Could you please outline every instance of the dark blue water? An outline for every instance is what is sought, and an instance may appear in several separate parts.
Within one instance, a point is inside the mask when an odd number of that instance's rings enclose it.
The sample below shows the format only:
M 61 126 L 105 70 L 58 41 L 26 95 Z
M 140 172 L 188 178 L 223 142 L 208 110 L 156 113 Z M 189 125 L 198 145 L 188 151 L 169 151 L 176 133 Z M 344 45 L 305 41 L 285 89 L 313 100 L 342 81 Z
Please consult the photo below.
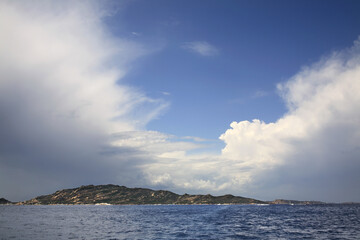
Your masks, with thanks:
M 174 205 L 152 206 L 96 206 L 86 205 L 64 206 L 58 205 L 56 206 L 0 206 L 0 239 L 360 239 L 360 205 L 322 205 L 300 206 L 278 205 L 259 206 L 251 205 L 206 205 L 178 206 Z

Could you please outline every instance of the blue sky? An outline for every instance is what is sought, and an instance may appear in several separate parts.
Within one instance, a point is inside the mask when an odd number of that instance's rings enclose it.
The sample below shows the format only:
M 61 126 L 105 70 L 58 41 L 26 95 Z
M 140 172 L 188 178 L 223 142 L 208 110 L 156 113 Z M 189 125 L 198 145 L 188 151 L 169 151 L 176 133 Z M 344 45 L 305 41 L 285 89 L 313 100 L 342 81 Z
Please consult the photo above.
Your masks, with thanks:
M 281 99 L 276 92 L 276 84 L 286 80 L 306 65 L 319 60 L 322 56 L 351 45 L 358 35 L 360 20 L 358 12 L 360 4 L 354 1 L 272 1 L 133 1 L 128 3 L 124 9 L 109 19 L 108 23 L 113 33 L 126 36 L 155 49 L 153 53 L 140 60 L 124 79 L 128 83 L 142 89 L 150 96 L 156 98 L 163 98 L 171 103 L 171 107 L 159 118 L 149 123 L 147 128 L 182 136 L 192 135 L 212 139 L 218 138 L 228 127 L 232 121 L 261 119 L 267 122 L 274 121 L 285 113 L 286 109 Z M 181 48 L 186 42 L 208 42 L 218 50 L 217 54 L 206 56 Z M 162 92 L 168 92 L 169 96 L 162 96 Z
M 360 144 L 360 1 L 177 1 L 144 0 L 122 1 L 19 1 L 0 1 L 0 196 L 15 201 L 24 200 L 61 189 L 91 184 L 111 184 L 169 190 L 178 193 L 230 194 L 268 200 L 279 198 L 338 202 L 345 201 L 360 201 Z

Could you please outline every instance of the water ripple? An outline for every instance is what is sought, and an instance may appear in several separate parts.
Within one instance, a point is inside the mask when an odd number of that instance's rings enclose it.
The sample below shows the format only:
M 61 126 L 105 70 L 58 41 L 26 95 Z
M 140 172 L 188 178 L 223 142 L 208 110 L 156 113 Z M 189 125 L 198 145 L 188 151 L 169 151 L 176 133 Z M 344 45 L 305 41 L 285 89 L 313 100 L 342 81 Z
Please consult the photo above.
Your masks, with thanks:
M 299 206 L 277 205 L 261 206 L 251 205 L 202 205 L 182 206 L 178 205 L 148 206 L 91 206 L 87 205 L 67 206 L 58 205 L 56 206 L 0 206 L 0 239 L 47 239 L 51 238 L 60 239 L 357 239 L 360 234 L 360 205 L 321 205 Z

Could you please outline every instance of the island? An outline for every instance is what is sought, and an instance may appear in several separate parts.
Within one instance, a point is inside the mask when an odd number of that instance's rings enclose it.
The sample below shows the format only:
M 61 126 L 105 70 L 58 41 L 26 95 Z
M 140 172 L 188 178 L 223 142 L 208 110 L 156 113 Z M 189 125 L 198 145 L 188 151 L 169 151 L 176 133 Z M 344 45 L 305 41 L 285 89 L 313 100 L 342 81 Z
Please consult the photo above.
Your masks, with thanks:
M 162 204 L 183 205 L 192 205 L 207 204 L 211 205 L 220 204 L 255 204 L 278 205 L 310 205 L 329 204 L 321 201 L 305 201 L 278 199 L 271 201 L 265 201 L 228 194 L 220 196 L 214 196 L 209 194 L 203 195 L 199 194 L 197 195 L 185 194 L 181 195 L 165 190 L 154 190 L 146 188 L 129 188 L 125 186 L 122 186 L 111 184 L 105 185 L 88 185 L 70 189 L 59 190 L 52 194 L 39 196 L 29 200 L 20 202 L 12 202 L 4 198 L 0 198 L 0 204 L 11 205 L 89 205 L 158 205 Z M 346 204 L 360 204 L 351 202 Z
M 169 191 L 161 190 L 153 190 L 145 188 L 130 188 L 123 186 L 110 184 L 106 185 L 92 185 L 82 186 L 77 188 L 60 190 L 52 194 L 40 196 L 27 201 L 16 203 L 19 205 L 41 205 L 64 204 L 75 204 L 120 205 L 135 205 L 158 204 L 267 204 L 266 202 L 254 199 L 231 195 L 213 196 L 209 194 L 205 195 L 194 195 L 186 194 L 180 195 Z

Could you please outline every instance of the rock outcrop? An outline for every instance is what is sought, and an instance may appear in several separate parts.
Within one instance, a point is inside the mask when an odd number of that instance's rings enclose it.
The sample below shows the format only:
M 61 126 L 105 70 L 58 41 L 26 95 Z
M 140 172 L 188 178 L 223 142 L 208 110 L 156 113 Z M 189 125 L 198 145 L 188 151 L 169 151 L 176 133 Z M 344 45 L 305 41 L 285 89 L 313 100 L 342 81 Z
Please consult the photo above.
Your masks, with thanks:
M 11 204 L 13 203 L 8 200 L 4 198 L 0 198 L 0 204 Z

